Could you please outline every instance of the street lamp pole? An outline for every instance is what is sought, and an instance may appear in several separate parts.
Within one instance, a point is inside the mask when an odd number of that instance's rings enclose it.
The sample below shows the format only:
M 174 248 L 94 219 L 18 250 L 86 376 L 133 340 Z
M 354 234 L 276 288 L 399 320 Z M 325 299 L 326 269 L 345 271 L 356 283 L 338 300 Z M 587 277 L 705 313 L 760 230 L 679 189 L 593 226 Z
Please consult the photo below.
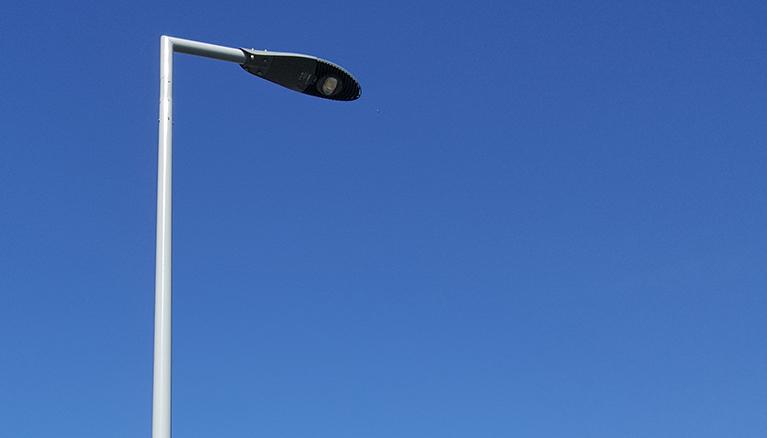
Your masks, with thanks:
M 362 91 L 359 84 L 350 74 L 340 67 L 327 61 L 307 55 L 232 48 L 162 35 L 161 44 L 158 162 L 155 299 L 152 438 L 171 438 L 171 316 L 172 207 L 172 134 L 173 112 L 172 104 L 173 66 L 173 53 L 177 52 L 236 63 L 248 72 L 267 80 L 295 91 L 327 99 L 347 101 L 358 99 Z
M 172 253 L 172 134 L 173 112 L 172 104 L 173 86 L 173 53 L 177 52 L 195 55 L 242 64 L 246 60 L 243 50 L 171 37 L 162 35 L 161 41 L 159 125 L 157 207 L 155 300 L 154 364 L 152 438 L 171 438 L 171 316 L 172 290 L 171 275 Z

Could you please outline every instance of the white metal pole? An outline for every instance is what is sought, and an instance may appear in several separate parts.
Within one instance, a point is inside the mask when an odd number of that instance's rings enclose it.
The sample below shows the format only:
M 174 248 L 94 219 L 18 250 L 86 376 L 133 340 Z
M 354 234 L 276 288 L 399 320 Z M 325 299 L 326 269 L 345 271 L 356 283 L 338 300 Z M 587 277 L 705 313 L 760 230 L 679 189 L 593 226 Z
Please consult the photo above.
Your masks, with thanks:
M 171 307 L 172 206 L 172 130 L 173 118 L 172 101 L 173 51 L 237 63 L 244 63 L 246 58 L 243 50 L 165 36 L 161 36 L 159 123 L 156 252 L 155 303 L 154 358 L 153 377 L 152 438 L 171 438 Z
M 172 175 L 172 116 L 173 40 L 164 35 L 161 39 L 159 124 L 157 207 L 155 300 L 154 365 L 152 428 L 152 438 L 171 438 L 171 287 Z

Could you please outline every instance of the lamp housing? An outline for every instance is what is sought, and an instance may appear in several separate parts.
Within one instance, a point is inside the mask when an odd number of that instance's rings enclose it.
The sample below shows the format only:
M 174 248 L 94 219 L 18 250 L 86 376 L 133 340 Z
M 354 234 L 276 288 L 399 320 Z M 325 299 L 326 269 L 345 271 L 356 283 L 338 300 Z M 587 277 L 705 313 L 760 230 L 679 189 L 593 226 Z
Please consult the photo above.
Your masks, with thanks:
M 327 99 L 342 101 L 350 101 L 358 99 L 361 95 L 361 87 L 359 83 L 348 71 L 333 63 L 319 58 L 301 54 L 265 51 L 243 48 L 246 60 L 241 67 L 252 74 L 282 86 L 301 93 Z

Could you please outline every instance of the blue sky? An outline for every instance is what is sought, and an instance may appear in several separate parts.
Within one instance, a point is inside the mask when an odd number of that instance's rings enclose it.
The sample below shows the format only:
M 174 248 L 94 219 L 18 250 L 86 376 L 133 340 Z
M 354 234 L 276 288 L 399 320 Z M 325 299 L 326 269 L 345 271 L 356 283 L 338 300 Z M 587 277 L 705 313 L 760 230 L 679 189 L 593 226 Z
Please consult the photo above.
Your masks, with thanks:
M 165 34 L 227 45 L 309 53 L 338 62 L 356 75 L 364 87 L 361 100 L 347 104 L 311 98 L 260 81 L 232 64 L 176 55 L 174 161 L 174 435 L 180 437 L 240 436 L 297 437 L 761 437 L 767 435 L 767 271 L 766 194 L 767 8 L 763 2 L 548 2 L 190 2 L 18 2 L 4 6 L 0 19 L 0 356 L 0 423 L 5 437 L 134 437 L 150 435 L 159 36 Z

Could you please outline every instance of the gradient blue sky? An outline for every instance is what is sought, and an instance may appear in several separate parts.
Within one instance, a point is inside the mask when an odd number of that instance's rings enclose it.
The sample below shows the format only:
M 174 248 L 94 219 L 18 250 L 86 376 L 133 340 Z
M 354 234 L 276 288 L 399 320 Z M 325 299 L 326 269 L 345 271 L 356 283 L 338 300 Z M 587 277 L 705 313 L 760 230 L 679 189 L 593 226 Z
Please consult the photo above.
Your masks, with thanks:
M 0 425 L 3 437 L 149 437 L 150 431 L 159 37 L 162 33 L 228 45 L 304 52 L 334 60 L 354 72 L 363 84 L 363 99 L 349 104 L 309 98 L 260 81 L 231 64 L 177 55 L 175 108 L 174 433 L 177 437 L 369 438 L 476 437 L 767 437 L 767 184 L 767 5 L 758 1 L 392 2 L 59 2 L 47 1 L 4 4 L 0 18 Z

